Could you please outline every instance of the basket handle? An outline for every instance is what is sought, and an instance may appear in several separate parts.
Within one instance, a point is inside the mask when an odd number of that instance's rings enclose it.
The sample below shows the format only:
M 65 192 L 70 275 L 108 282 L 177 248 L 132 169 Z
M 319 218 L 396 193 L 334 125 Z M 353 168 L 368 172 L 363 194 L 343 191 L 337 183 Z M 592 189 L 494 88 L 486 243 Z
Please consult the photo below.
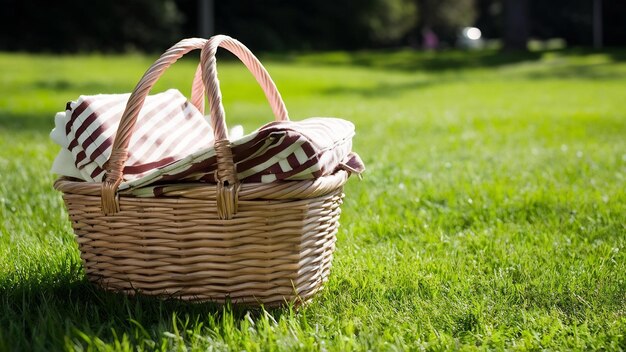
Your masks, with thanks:
M 213 82 L 212 88 L 206 87 L 211 105 L 211 117 L 216 143 L 216 154 L 225 156 L 218 159 L 218 170 L 222 158 L 222 171 L 218 173 L 218 189 L 218 194 L 226 195 L 220 190 L 220 186 L 234 186 L 238 184 L 227 136 L 225 120 L 215 65 L 215 52 L 220 43 L 216 41 L 225 37 L 237 43 L 226 48 L 234 53 L 246 64 L 262 87 L 272 107 L 277 121 L 288 120 L 287 110 L 277 90 L 268 73 L 250 51 L 242 44 L 229 37 L 223 36 L 216 36 L 210 39 L 216 44 L 210 56 L 203 55 L 196 71 L 192 87 L 192 102 L 200 111 L 204 113 L 204 79 L 210 77 L 207 81 Z M 119 205 L 116 195 L 117 190 L 123 179 L 123 167 L 128 157 L 128 147 L 137 118 L 147 96 L 151 89 L 167 68 L 188 52 L 197 49 L 202 49 L 210 47 L 207 39 L 195 38 L 182 40 L 167 50 L 144 74 L 131 94 L 121 118 L 113 145 L 111 155 L 105 166 L 106 172 L 105 179 L 102 184 L 101 201 L 104 214 L 113 214 L 119 211 Z M 229 218 L 236 211 L 236 194 L 233 194 L 235 201 L 227 202 L 232 204 L 224 210 L 224 202 L 220 202 L 218 197 L 218 211 L 221 207 L 225 212 L 231 215 L 223 218 Z M 213 68 L 212 75 L 206 73 L 210 71 L 206 59 L 212 57 Z M 221 119 L 212 117 L 221 115 Z
M 199 63 L 196 70 L 192 84 L 191 95 L 191 103 L 197 108 L 200 113 L 204 115 L 205 111 L 205 92 L 206 92 L 203 80 L 202 79 L 202 65 L 203 64 Z
M 123 167 L 128 157 L 128 147 L 135 125 L 137 118 L 147 96 L 154 85 L 164 72 L 168 68 L 181 57 L 192 50 L 203 48 L 208 40 L 199 38 L 191 38 L 182 40 L 167 50 L 144 74 L 134 89 L 130 96 L 120 121 L 109 159 L 105 164 L 106 174 L 102 186 L 101 201 L 104 214 L 113 214 L 119 211 L 119 204 L 116 198 L 116 192 L 122 180 L 123 172 Z M 192 86 L 192 102 L 202 113 L 204 109 L 204 86 L 202 80 L 198 79 L 200 67 L 196 72 Z
M 263 90 L 275 116 L 277 121 L 288 121 L 289 119 L 286 107 L 279 92 L 266 69 L 247 47 L 238 41 L 228 36 L 222 35 L 217 35 L 210 38 L 201 52 L 201 62 L 204 66 L 203 78 L 207 91 L 207 96 L 209 100 L 211 121 L 215 138 L 215 147 L 217 163 L 216 179 L 217 183 L 217 204 L 218 216 L 222 219 L 230 219 L 237 211 L 239 184 L 228 135 L 222 98 L 216 64 L 216 54 L 218 47 L 225 48 L 241 60 L 253 75 Z
M 248 48 L 243 44 L 237 40 L 225 35 L 217 35 L 210 38 L 201 53 L 201 62 L 204 66 L 203 79 L 207 89 L 207 95 L 209 100 L 211 121 L 213 125 L 215 137 L 216 141 L 228 139 L 227 128 L 225 120 L 225 114 L 222 102 L 222 98 L 216 65 L 216 53 L 219 46 L 226 49 L 235 55 L 238 59 L 242 61 L 255 78 L 263 90 L 276 118 L 276 121 L 289 121 L 287 109 L 277 88 L 266 69 Z

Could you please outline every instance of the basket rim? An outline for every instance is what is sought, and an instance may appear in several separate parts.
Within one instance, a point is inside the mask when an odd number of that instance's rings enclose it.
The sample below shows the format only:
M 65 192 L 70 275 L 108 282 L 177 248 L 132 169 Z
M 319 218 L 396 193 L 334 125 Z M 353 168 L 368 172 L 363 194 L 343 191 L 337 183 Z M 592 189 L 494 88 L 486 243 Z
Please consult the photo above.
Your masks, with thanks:
M 239 200 L 266 199 L 270 200 L 303 199 L 317 198 L 335 191 L 343 186 L 351 174 L 344 170 L 339 170 L 332 174 L 308 180 L 276 181 L 269 183 L 240 183 Z M 154 185 L 117 192 L 120 197 L 137 197 L 148 198 L 177 197 L 197 199 L 214 199 L 217 195 L 216 183 L 186 182 Z M 102 197 L 102 182 L 90 182 L 61 176 L 54 183 L 54 188 L 66 194 Z

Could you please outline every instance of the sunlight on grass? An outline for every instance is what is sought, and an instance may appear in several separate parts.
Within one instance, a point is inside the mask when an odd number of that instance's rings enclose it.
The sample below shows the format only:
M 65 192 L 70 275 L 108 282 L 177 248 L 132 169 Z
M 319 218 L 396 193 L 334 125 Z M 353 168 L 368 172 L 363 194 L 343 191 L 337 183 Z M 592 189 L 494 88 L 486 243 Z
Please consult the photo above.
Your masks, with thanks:
M 0 316 L 0 350 L 131 349 L 257 350 L 558 349 L 626 349 L 626 98 L 626 56 L 621 52 L 597 53 L 578 51 L 535 52 L 525 55 L 450 52 L 438 54 L 407 51 L 303 54 L 264 59 L 285 100 L 293 120 L 313 116 L 338 116 L 354 121 L 358 130 L 353 144 L 369 168 L 362 183 L 351 179 L 347 187 L 331 280 L 313 302 L 296 312 L 287 308 L 270 311 L 159 301 L 147 298 L 128 298 L 100 291 L 85 281 L 76 244 L 59 194 L 52 189 L 53 175 L 47 173 L 57 150 L 48 137 L 55 113 L 80 94 L 129 92 L 155 57 L 129 56 L 36 56 L 0 53 Z M 248 132 L 273 118 L 260 89 L 241 65 L 225 60 L 219 66 L 228 124 L 243 124 Z M 163 77 L 155 91 L 175 87 L 188 94 L 196 62 L 193 58 L 182 61 Z

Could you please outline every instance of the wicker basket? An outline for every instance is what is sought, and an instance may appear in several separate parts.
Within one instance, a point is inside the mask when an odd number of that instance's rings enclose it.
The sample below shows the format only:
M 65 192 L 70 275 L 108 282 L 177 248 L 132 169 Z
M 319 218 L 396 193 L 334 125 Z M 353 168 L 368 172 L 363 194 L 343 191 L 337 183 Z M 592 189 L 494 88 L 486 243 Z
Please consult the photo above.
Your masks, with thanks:
M 268 73 L 248 49 L 236 40 L 225 36 L 216 36 L 209 39 L 189 39 L 181 41 L 166 52 L 150 67 L 131 94 L 118 129 L 104 182 L 100 183 L 61 178 L 55 182 L 55 188 L 62 192 L 75 233 L 88 279 L 107 289 L 132 294 L 142 294 L 191 300 L 276 305 L 286 302 L 305 302 L 320 289 L 329 276 L 343 194 L 342 188 L 349 175 L 346 171 L 306 181 L 279 181 L 271 183 L 240 183 L 237 179 L 226 131 L 225 118 L 217 76 L 215 54 L 219 46 L 231 51 L 249 68 L 263 89 L 278 120 L 288 120 L 287 110 Z M 152 198 L 135 197 L 118 191 L 129 142 L 139 110 L 153 85 L 169 66 L 186 53 L 195 49 L 202 49 L 201 60 L 193 85 L 192 102 L 202 110 L 206 83 L 218 161 L 217 184 L 190 183 Z

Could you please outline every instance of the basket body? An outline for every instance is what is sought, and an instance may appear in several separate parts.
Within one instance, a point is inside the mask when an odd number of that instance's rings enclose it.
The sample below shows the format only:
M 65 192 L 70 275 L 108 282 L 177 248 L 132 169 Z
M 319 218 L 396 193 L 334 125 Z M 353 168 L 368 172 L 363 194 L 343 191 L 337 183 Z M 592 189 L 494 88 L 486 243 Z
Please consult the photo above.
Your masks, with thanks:
M 230 220 L 220 220 L 217 213 L 214 185 L 199 186 L 185 192 L 176 192 L 174 196 L 165 196 L 144 198 L 119 195 L 120 211 L 112 215 L 103 215 L 98 183 L 89 189 L 89 183 L 58 180 L 56 186 L 61 191 L 74 229 L 87 278 L 106 289 L 131 294 L 155 295 L 164 298 L 177 298 L 186 300 L 262 304 L 269 306 L 290 302 L 300 303 L 306 301 L 321 288 L 328 278 L 335 244 L 343 195 L 342 184 L 312 198 L 294 199 L 247 199 L 241 197 L 237 214 Z M 308 182 L 290 182 L 294 185 Z
M 249 183 L 239 176 L 228 135 L 217 75 L 215 54 L 219 46 L 232 52 L 246 65 L 263 89 L 278 122 L 289 120 L 286 108 L 278 90 L 263 66 L 244 45 L 229 37 L 218 35 L 208 40 L 196 38 L 182 40 L 164 53 L 146 72 L 128 98 L 113 141 L 97 147 L 110 146 L 110 156 L 101 166 L 105 172 L 103 182 L 87 182 L 62 178 L 55 182 L 55 188 L 61 191 L 74 229 L 88 279 L 107 289 L 130 294 L 140 294 L 188 300 L 274 305 L 290 302 L 303 303 L 313 296 L 328 278 L 338 229 L 343 187 L 353 169 L 338 164 L 327 168 L 332 174 L 324 174 L 312 165 L 295 165 L 320 172 L 320 177 L 298 181 L 277 180 L 275 171 L 266 170 L 276 181 L 264 183 Z M 142 188 L 120 187 L 124 181 L 130 143 L 140 111 L 152 87 L 167 68 L 186 53 L 195 49 L 202 49 L 192 91 L 192 102 L 201 113 L 204 109 L 204 94 L 210 102 L 210 119 L 213 135 L 216 168 L 213 183 L 187 183 L 177 179 L 170 185 L 164 178 Z M 295 140 L 275 148 L 283 155 L 290 171 L 294 170 L 288 158 L 312 160 Z M 266 155 L 255 162 L 284 167 Z M 76 129 L 72 142 L 83 143 L 77 139 L 82 126 Z M 335 153 L 326 162 L 335 161 Z M 192 166 L 183 171 L 194 172 Z M 284 179 L 298 179 L 292 175 Z

